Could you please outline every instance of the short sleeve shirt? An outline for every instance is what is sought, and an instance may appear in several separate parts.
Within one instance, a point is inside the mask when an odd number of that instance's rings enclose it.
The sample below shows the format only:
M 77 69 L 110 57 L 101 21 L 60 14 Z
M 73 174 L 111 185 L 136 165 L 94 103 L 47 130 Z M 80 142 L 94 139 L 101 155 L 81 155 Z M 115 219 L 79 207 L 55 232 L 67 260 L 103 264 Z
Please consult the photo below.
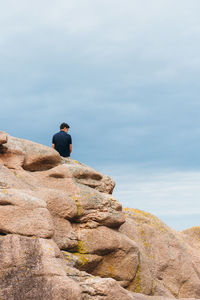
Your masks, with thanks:
M 63 131 L 60 131 L 53 136 L 52 140 L 52 144 L 56 145 L 55 146 L 55 150 L 57 150 L 62 157 L 69 157 L 70 155 L 70 144 L 72 144 L 72 140 L 71 136 L 67 133 Z

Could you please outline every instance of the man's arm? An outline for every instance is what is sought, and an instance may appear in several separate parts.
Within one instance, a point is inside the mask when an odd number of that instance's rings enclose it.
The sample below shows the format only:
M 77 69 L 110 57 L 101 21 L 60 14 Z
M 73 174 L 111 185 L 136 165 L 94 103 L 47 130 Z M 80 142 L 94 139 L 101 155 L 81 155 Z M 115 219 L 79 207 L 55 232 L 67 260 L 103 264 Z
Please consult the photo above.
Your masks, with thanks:
M 55 144 L 54 135 L 52 138 L 52 148 L 55 149 Z
M 72 139 L 70 134 L 69 136 L 70 137 L 69 144 L 69 148 L 71 154 L 72 151 Z

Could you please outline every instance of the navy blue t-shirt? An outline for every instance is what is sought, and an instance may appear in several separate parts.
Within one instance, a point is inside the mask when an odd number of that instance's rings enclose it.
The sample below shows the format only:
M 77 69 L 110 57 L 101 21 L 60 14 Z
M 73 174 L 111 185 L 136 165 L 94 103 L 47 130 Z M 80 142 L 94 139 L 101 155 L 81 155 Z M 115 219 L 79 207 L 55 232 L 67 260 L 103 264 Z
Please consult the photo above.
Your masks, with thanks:
M 70 155 L 70 144 L 72 144 L 72 140 L 70 135 L 63 131 L 60 131 L 53 136 L 52 140 L 52 144 L 56 145 L 55 146 L 55 150 L 57 150 L 61 156 L 65 157 L 69 157 Z

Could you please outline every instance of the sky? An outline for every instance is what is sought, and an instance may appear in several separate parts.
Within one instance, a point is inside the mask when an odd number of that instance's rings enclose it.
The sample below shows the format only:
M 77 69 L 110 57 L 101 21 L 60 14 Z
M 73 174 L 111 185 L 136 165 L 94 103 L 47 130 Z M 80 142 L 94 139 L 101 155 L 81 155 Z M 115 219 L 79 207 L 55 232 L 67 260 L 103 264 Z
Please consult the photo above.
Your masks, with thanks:
M 71 1 L 61 0 L 28 1 L 24 0 L 1 0 L 0 19 L 0 130 L 6 131 L 11 135 L 51 146 L 52 135 L 59 130 L 60 123 L 65 122 L 69 123 L 73 144 L 72 158 L 89 165 L 102 173 L 106 173 L 116 181 L 114 196 L 125 206 L 141 209 L 156 215 L 172 228 L 181 230 L 194 226 L 200 226 L 200 102 L 199 98 L 200 86 L 199 82 L 200 72 L 200 0 L 168 0 L 75 0 Z

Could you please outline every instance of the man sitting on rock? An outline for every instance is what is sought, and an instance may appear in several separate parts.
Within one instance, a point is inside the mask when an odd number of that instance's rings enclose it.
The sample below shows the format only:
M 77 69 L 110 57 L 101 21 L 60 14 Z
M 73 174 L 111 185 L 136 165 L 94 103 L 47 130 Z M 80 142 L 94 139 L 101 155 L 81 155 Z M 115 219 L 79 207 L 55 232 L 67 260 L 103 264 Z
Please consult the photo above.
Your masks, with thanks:
M 60 131 L 53 136 L 52 141 L 52 148 L 53 148 L 58 151 L 61 156 L 64 157 L 70 157 L 70 153 L 72 152 L 72 141 L 71 136 L 67 133 L 70 127 L 67 123 L 62 123 L 60 126 Z

